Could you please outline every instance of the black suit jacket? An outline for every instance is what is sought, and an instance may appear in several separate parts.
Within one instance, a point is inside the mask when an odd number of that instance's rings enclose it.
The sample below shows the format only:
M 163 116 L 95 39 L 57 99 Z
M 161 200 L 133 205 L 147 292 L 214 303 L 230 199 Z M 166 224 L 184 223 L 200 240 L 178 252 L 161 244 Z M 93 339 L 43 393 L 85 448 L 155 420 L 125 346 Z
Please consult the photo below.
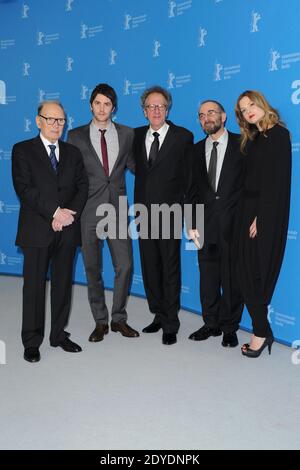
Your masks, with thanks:
M 236 211 L 237 203 L 241 195 L 245 172 L 245 158 L 240 151 L 240 135 L 228 132 L 228 142 L 224 158 L 218 185 L 217 192 L 214 192 L 209 183 L 206 163 L 205 146 L 206 138 L 202 140 L 195 145 L 193 150 L 192 177 L 187 198 L 187 202 L 194 204 L 204 204 L 204 245 L 211 243 L 216 243 L 221 240 L 229 243 L 232 238 L 234 229 L 234 216 Z M 196 228 L 195 217 L 193 217 L 193 228 Z
M 51 162 L 43 143 L 39 136 L 32 139 L 15 144 L 12 151 L 12 172 L 14 188 L 20 199 L 20 210 L 16 244 L 25 247 L 46 247 L 52 242 L 55 233 L 52 228 L 53 215 L 58 206 L 76 211 L 75 222 L 69 226 L 63 228 L 62 235 L 63 242 L 74 246 L 80 245 L 80 215 L 86 202 L 88 191 L 88 182 L 80 151 L 72 145 L 59 140 L 59 156 L 58 175 L 56 175 L 52 167 Z
M 150 169 L 148 165 L 145 141 L 146 135 L 149 127 L 145 126 L 135 129 L 135 137 L 133 146 L 136 165 L 135 190 L 135 203 L 141 203 L 147 206 L 151 204 L 160 204 L 165 203 L 169 204 L 178 203 L 183 203 L 187 185 L 188 164 L 193 144 L 193 134 L 185 128 L 177 126 L 168 120 L 169 128 L 159 152 L 158 156 Z

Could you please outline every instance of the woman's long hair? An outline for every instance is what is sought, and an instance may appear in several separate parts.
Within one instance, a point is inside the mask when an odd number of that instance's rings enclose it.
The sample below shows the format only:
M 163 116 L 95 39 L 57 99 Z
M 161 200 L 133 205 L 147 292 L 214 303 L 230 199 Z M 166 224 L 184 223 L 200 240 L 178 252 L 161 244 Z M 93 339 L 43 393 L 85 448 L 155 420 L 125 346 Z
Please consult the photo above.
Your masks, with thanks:
M 272 107 L 265 98 L 261 92 L 251 90 L 247 90 L 238 97 L 235 108 L 235 113 L 238 124 L 240 128 L 241 134 L 241 150 L 244 154 L 246 144 L 249 140 L 253 140 L 258 131 L 256 125 L 250 124 L 247 122 L 240 109 L 239 104 L 242 98 L 247 97 L 265 112 L 264 116 L 262 118 L 258 123 L 264 134 L 271 126 L 278 124 L 284 127 L 284 123 L 280 120 L 280 116 L 277 110 Z

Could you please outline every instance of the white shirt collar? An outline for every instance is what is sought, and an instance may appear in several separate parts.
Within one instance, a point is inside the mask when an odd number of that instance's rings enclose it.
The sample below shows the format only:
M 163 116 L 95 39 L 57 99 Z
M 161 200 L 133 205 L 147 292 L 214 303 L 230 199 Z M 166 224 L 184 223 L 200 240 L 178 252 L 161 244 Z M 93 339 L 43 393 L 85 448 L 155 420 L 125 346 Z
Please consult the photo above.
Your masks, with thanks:
M 166 134 L 169 128 L 169 124 L 166 122 L 165 122 L 162 127 L 157 130 L 155 130 L 150 126 L 148 130 L 148 136 L 151 136 L 153 139 L 153 133 L 155 132 L 159 133 L 160 138 L 161 137 L 164 137 Z
M 208 142 L 212 147 L 213 143 L 214 142 L 219 142 L 219 144 L 223 145 L 227 140 L 228 133 L 226 129 L 225 127 L 223 133 L 217 140 L 213 140 L 210 134 L 207 139 Z
M 100 128 L 92 119 L 91 124 L 91 126 L 98 131 Z M 112 121 L 110 120 L 107 127 L 103 129 L 107 129 L 105 130 L 108 131 L 111 129 L 112 125 Z
M 57 141 L 54 143 L 51 142 L 44 137 L 40 131 L 40 137 L 42 141 L 48 152 L 50 152 L 49 145 L 55 145 L 57 149 L 58 147 L 58 141 Z

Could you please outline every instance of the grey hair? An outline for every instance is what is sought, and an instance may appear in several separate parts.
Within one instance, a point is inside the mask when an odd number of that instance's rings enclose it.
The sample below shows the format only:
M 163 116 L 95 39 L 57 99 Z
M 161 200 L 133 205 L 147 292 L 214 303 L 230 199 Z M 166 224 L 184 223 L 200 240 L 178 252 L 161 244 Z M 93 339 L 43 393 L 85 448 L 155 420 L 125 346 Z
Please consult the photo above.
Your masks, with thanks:
M 141 99 L 141 105 L 143 109 L 145 106 L 146 101 L 150 94 L 154 93 L 158 93 L 162 95 L 165 99 L 167 103 L 167 109 L 171 109 L 170 108 L 172 104 L 172 97 L 170 93 L 165 89 L 160 86 L 156 85 L 146 89 L 141 96 L 140 101 Z

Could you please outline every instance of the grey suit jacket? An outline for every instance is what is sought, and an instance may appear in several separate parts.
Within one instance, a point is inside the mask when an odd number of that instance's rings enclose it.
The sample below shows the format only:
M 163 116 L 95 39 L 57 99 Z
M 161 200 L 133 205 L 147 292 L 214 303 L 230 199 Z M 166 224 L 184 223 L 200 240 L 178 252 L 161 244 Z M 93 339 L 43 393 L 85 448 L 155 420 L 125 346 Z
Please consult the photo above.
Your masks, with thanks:
M 120 124 L 114 123 L 118 134 L 119 144 L 119 153 L 110 175 L 106 176 L 101 162 L 90 140 L 90 124 L 73 129 L 68 132 L 68 142 L 79 148 L 82 154 L 85 168 L 88 176 L 89 184 L 89 193 L 87 202 L 82 215 L 82 221 L 92 221 L 96 219 L 96 210 L 99 205 L 105 203 L 110 203 L 117 208 L 119 203 L 119 196 L 126 196 L 125 172 L 127 168 L 134 172 L 135 170 L 135 165 L 132 153 L 132 149 L 134 134 L 134 130 L 126 126 Z

